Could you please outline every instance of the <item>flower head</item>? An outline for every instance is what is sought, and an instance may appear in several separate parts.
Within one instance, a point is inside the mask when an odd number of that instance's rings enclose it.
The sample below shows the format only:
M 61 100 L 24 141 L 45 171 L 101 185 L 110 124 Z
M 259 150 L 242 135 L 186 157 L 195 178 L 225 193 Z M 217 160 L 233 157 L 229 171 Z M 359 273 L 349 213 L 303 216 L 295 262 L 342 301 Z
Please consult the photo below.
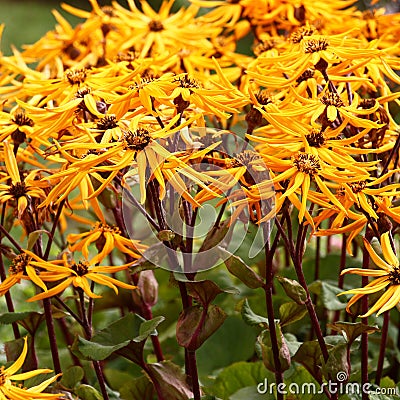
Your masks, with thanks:
M 59 377 L 59 374 L 48 379 L 36 386 L 28 388 L 28 389 L 16 384 L 15 381 L 23 381 L 38 375 L 52 372 L 52 370 L 46 369 L 39 369 L 27 372 L 17 374 L 18 370 L 20 370 L 26 358 L 28 349 L 27 341 L 27 337 L 24 338 L 24 343 L 22 352 L 16 361 L 6 369 L 3 365 L 0 368 L 0 398 L 3 400 L 15 400 L 19 399 L 30 400 L 61 399 L 65 396 L 58 394 L 42 393 L 47 387 Z
M 342 274 L 350 273 L 365 276 L 369 276 L 377 278 L 364 287 L 345 291 L 339 294 L 354 294 L 347 305 L 346 310 L 350 312 L 350 307 L 365 295 L 376 293 L 382 290 L 386 289 L 385 291 L 368 312 L 359 317 L 367 317 L 376 312 L 378 315 L 387 311 L 396 306 L 400 301 L 400 262 L 393 249 L 390 239 L 390 232 L 385 232 L 380 239 L 383 255 L 383 259 L 377 254 L 368 241 L 364 238 L 364 244 L 371 258 L 378 268 L 378 269 L 349 268 L 342 271 Z

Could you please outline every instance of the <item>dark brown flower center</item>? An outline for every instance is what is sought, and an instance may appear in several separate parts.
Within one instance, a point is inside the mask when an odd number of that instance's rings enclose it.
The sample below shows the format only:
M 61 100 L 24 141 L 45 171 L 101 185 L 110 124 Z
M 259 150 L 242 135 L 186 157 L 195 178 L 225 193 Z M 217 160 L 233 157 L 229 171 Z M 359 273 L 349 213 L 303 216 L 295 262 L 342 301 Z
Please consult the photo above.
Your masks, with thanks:
M 313 175 L 318 174 L 318 171 L 322 169 L 321 168 L 320 161 L 317 156 L 307 153 L 300 152 L 291 158 L 294 166 L 301 172 L 305 173 L 312 176 Z
M 265 90 L 260 90 L 255 96 L 258 102 L 262 105 L 267 105 L 271 103 L 272 103 L 271 97 L 270 97 L 269 93 Z
M 367 182 L 365 181 L 357 181 L 359 182 L 348 183 L 348 185 L 354 193 L 358 193 L 365 189 Z
M 293 43 L 300 43 L 303 38 L 307 36 L 310 36 L 317 32 L 317 30 L 314 26 L 310 25 L 306 24 L 308 25 L 302 26 L 300 27 L 296 30 L 290 35 L 289 40 Z
M 118 122 L 115 115 L 111 114 L 104 117 L 99 120 L 96 125 L 96 128 L 100 130 L 106 130 L 118 127 Z
M 164 27 L 161 21 L 153 20 L 149 22 L 148 26 L 150 30 L 150 31 L 157 32 L 164 30 Z
M 136 59 L 137 59 L 139 55 L 137 52 L 133 51 L 129 51 L 125 52 L 122 52 L 118 53 L 116 57 L 114 59 L 115 62 L 121 62 L 123 61 L 132 62 Z
M 266 39 L 261 41 L 255 45 L 253 51 L 256 56 L 258 56 L 267 51 L 272 49 L 276 46 L 277 42 L 276 40 L 271 38 L 272 39 Z
M 125 143 L 126 148 L 133 150 L 139 151 L 144 149 L 150 142 L 151 141 L 151 137 L 149 131 L 145 129 L 141 128 L 140 128 L 135 131 L 135 132 L 130 131 L 125 131 L 123 137 L 123 139 Z
M 96 223 L 93 229 L 94 230 L 100 230 L 104 232 L 110 232 L 115 234 L 119 234 L 121 233 L 120 229 L 116 226 L 111 226 L 105 223 L 99 222 L 97 223 Z
M 76 84 L 80 84 L 84 82 L 87 76 L 87 70 L 84 68 L 80 69 L 71 69 L 67 71 L 66 71 L 65 75 L 67 79 L 72 85 Z
M 12 119 L 13 122 L 20 126 L 28 126 L 32 127 L 34 125 L 34 121 L 30 118 L 26 116 L 23 112 L 17 112 Z
M 261 158 L 256 152 L 249 150 L 244 150 L 244 151 L 240 153 L 235 155 L 235 157 L 231 160 L 231 164 L 230 168 L 235 167 L 245 166 L 246 167 L 250 167 L 252 162 L 262 159 Z
M 26 273 L 26 268 L 30 261 L 31 261 L 31 257 L 29 256 L 25 253 L 21 253 L 14 258 L 9 268 L 9 273 L 13 275 L 23 272 L 24 273 Z
M 326 141 L 326 139 L 324 135 L 320 130 L 314 129 L 307 135 L 306 134 L 306 139 L 308 143 L 310 146 L 319 148 L 325 145 Z
M 74 263 L 71 265 L 71 269 L 75 272 L 76 272 L 78 276 L 83 276 L 87 274 L 89 270 L 89 263 L 85 261 L 79 261 L 78 263 Z
M 91 93 L 91 89 L 88 87 L 84 87 L 79 89 L 78 89 L 75 95 L 75 98 L 79 98 L 83 99 L 85 95 L 89 94 Z
M 361 107 L 363 109 L 369 109 L 373 108 L 376 104 L 376 100 L 372 98 L 368 98 L 370 99 L 362 99 L 360 103 L 359 102 L 359 107 Z
M 334 105 L 332 106 L 338 107 L 336 108 L 342 107 L 345 105 L 338 93 L 336 93 L 328 92 L 323 95 L 320 100 L 322 104 L 329 106 Z
M 396 285 L 400 285 L 400 268 L 398 267 L 393 267 L 393 270 L 389 272 L 388 277 L 391 282 L 391 284 Z
M 8 190 L 9 194 L 11 194 L 15 199 L 19 199 L 18 198 L 26 195 L 28 188 L 27 188 L 25 183 L 23 182 L 18 182 L 14 184 L 11 184 L 9 189 Z
M 326 50 L 329 44 L 328 40 L 325 38 L 315 39 L 311 38 L 311 39 L 306 40 L 304 44 L 304 52 L 307 53 L 313 53 L 321 51 Z
M 190 77 L 187 75 L 185 75 L 185 76 L 177 78 L 175 81 L 175 82 L 179 82 L 179 86 L 183 88 L 188 88 L 190 89 L 195 88 L 199 88 L 201 87 L 199 83 L 194 79 Z

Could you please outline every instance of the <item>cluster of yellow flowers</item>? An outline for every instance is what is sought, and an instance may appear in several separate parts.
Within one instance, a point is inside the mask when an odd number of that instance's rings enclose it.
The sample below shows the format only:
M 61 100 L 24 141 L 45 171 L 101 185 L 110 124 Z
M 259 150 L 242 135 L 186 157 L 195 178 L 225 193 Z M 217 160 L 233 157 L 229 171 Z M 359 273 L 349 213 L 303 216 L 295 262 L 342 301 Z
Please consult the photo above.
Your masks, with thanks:
M 184 210 L 195 210 L 211 199 L 233 200 L 231 211 L 236 218 L 247 211 L 258 224 L 280 213 L 288 204 L 298 210 L 298 220 L 310 226 L 313 235 L 322 236 L 347 233 L 347 252 L 352 253 L 352 240 L 368 227 L 381 241 L 384 261 L 365 239 L 365 245 L 378 269 L 348 269 L 342 272 L 378 277 L 366 287 L 347 291 L 355 294 L 348 307 L 365 294 L 388 288 L 366 316 L 393 308 L 400 300 L 400 269 L 393 236 L 400 223 L 399 187 L 399 128 L 394 116 L 399 111 L 400 29 L 400 14 L 387 15 L 382 7 L 362 12 L 353 7 L 354 0 L 319 1 L 271 0 L 191 0 L 191 6 L 172 12 L 174 0 L 164 1 L 157 13 L 143 0 L 138 8 L 133 0 L 128 0 L 129 9 L 117 4 L 100 7 L 96 0 L 90 0 L 91 12 L 63 4 L 64 10 L 84 20 L 73 28 L 61 14 L 53 10 L 58 25 L 39 40 L 10 56 L 0 55 L 0 162 L 1 226 L 8 232 L 22 228 L 27 236 L 53 223 L 52 239 L 56 228 L 69 233 L 66 244 L 49 242 L 59 249 L 42 248 L 41 238 L 14 258 L 7 277 L 0 285 L 2 295 L 22 280 L 30 280 L 43 290 L 29 301 L 53 297 L 73 285 L 94 299 L 93 284 L 134 289 L 138 281 L 131 277 L 129 283 L 108 275 L 127 269 L 147 247 L 128 235 L 121 218 L 121 196 L 128 174 L 134 177 L 140 190 L 140 206 L 148 209 L 160 231 L 166 230 L 157 208 L 157 199 L 164 199 L 170 187 L 180 195 Z M 242 133 L 245 145 L 233 156 L 222 150 L 226 139 Z M 266 214 L 259 205 L 272 183 L 276 192 L 275 208 Z M 101 265 L 117 249 L 127 260 L 116 267 Z M 255 39 L 250 52 L 239 54 L 238 42 L 249 35 Z M 219 172 L 195 168 L 200 163 L 220 167 Z M 269 176 L 256 183 L 252 177 L 268 169 Z M 214 143 L 207 142 L 207 129 L 213 132 Z M 246 199 L 233 188 L 239 182 Z M 72 232 L 79 225 L 87 230 Z M 75 253 L 85 261 L 74 261 Z M 61 260 L 53 255 L 62 250 Z M 207 7 L 207 12 L 199 13 L 200 7 Z

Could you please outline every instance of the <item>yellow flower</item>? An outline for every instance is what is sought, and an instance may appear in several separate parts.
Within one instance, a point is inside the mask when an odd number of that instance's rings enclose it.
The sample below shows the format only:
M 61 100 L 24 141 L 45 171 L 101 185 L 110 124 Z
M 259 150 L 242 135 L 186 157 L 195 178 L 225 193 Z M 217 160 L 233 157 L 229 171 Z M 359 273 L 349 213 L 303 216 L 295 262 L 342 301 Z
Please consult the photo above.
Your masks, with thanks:
M 398 258 L 394 252 L 390 240 L 390 232 L 386 232 L 381 236 L 380 241 L 384 259 L 377 254 L 368 241 L 364 237 L 364 244 L 372 260 L 380 268 L 378 269 L 349 268 L 342 271 L 342 275 L 348 273 L 363 276 L 370 276 L 376 278 L 366 286 L 362 288 L 353 289 L 345 291 L 339 294 L 354 294 L 347 305 L 346 310 L 350 313 L 350 307 L 365 295 L 378 292 L 386 288 L 386 290 L 371 308 L 368 312 L 359 317 L 367 317 L 376 312 L 378 315 L 387 311 L 396 306 L 400 301 L 400 263 Z
M 30 400 L 61 399 L 66 398 L 62 395 L 58 394 L 42 393 L 47 387 L 59 377 L 59 375 L 50 378 L 38 385 L 27 389 L 18 385 L 13 381 L 23 381 L 38 375 L 53 372 L 49 369 L 39 369 L 27 372 L 17 374 L 16 372 L 21 369 L 27 355 L 28 348 L 27 343 L 27 337 L 24 338 L 24 344 L 22 352 L 16 361 L 6 369 L 3 365 L 0 368 L 0 400 Z
M 21 282 L 21 280 L 30 280 L 43 289 L 43 291 L 47 289 L 44 283 L 40 278 L 37 273 L 34 267 L 30 263 L 31 258 L 25 253 L 21 253 L 14 258 L 9 269 L 9 275 L 0 285 L 0 296 L 4 295 L 8 290 L 16 284 Z
M 92 263 L 99 263 L 116 248 L 124 254 L 128 255 L 134 258 L 140 258 L 140 253 L 144 252 L 147 246 L 141 245 L 139 241 L 129 239 L 122 236 L 119 228 L 115 226 L 110 226 L 105 223 L 97 222 L 90 232 L 86 232 L 79 234 L 72 234 L 68 235 L 67 240 L 70 244 L 69 248 L 72 252 L 77 251 L 81 251 L 85 258 L 89 258 L 89 248 L 90 244 L 95 243 L 97 248 L 102 250 L 97 255 L 92 258 Z
M 42 199 L 45 198 L 45 193 L 39 186 L 39 182 L 33 179 L 36 172 L 34 171 L 31 173 L 23 180 L 21 180 L 20 174 L 16 160 L 10 144 L 5 141 L 4 144 L 4 159 L 9 176 L 8 179 L 12 182 L 5 184 L 0 184 L 0 203 L 4 203 L 10 200 L 15 200 L 17 204 L 17 210 L 18 218 L 20 219 L 22 215 L 30 205 L 31 197 Z
M 2 142 L 10 137 L 16 145 L 18 145 L 24 142 L 26 138 L 31 136 L 33 131 L 34 121 L 21 110 L 17 110 L 9 114 L 4 112 L 0 112 L 0 142 Z
M 76 262 L 68 260 L 68 256 L 64 252 L 62 260 L 49 261 L 45 261 L 41 259 L 32 252 L 25 250 L 26 253 L 32 257 L 31 265 L 41 269 L 40 278 L 46 282 L 52 282 L 63 281 L 55 286 L 36 295 L 27 300 L 29 302 L 40 300 L 54 296 L 64 291 L 68 286 L 72 285 L 83 290 L 90 298 L 99 298 L 103 297 L 96 294 L 91 290 L 89 282 L 90 281 L 109 287 L 114 290 L 118 295 L 118 287 L 129 289 L 136 289 L 136 286 L 131 285 L 111 277 L 105 274 L 111 274 L 125 270 L 131 265 L 127 264 L 116 266 L 96 266 L 92 260 L 88 261 L 87 260 Z
M 177 49 L 186 48 L 190 49 L 203 48 L 213 48 L 208 38 L 217 36 L 220 32 L 220 29 L 215 27 L 196 23 L 195 17 L 200 7 L 192 5 L 187 8 L 182 8 L 174 13 L 169 13 L 175 0 L 167 0 L 162 2 L 159 11 L 155 12 L 146 1 L 140 1 L 142 12 L 137 8 L 133 0 L 128 0 L 130 10 L 120 7 L 115 8 L 116 15 L 120 18 L 120 23 L 126 28 L 126 37 L 122 39 L 118 45 L 120 50 L 129 49 L 133 47 L 139 53 L 141 58 L 148 56 L 155 56 L 166 52 L 172 54 L 176 53 Z

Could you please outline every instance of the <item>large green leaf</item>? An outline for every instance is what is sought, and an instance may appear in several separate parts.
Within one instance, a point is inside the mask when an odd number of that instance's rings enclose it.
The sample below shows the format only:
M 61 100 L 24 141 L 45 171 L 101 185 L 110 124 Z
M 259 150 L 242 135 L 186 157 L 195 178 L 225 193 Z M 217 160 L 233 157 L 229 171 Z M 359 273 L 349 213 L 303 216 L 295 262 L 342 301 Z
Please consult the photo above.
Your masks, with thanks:
M 367 325 L 360 322 L 353 323 L 347 322 L 342 322 L 341 321 L 326 325 L 333 330 L 341 332 L 348 343 L 350 347 L 354 340 L 364 332 L 366 332 L 369 334 L 379 331 L 379 328 L 377 327 Z
M 203 280 L 201 281 L 190 281 L 185 283 L 188 293 L 200 303 L 201 303 L 203 307 L 208 307 L 218 294 L 225 293 L 238 293 L 233 289 L 222 289 L 214 282 L 210 280 Z
M 177 340 L 180 345 L 190 350 L 197 350 L 223 323 L 226 317 L 226 313 L 218 306 L 212 304 L 205 308 L 198 306 L 192 306 L 182 311 L 177 322 L 176 333 Z
M 298 304 L 301 305 L 305 303 L 307 296 L 305 289 L 295 280 L 291 279 L 282 276 L 278 276 L 276 277 L 278 281 L 282 286 L 286 294 L 293 300 Z
M 98 333 L 89 341 L 80 337 L 78 339 L 78 351 L 85 357 L 92 360 L 103 360 L 118 350 L 125 356 L 131 353 L 131 360 L 135 362 L 140 362 L 144 343 L 148 336 L 156 333 L 155 329 L 164 319 L 164 317 L 157 317 L 151 320 L 147 321 L 135 314 L 127 314 L 126 316 L 116 321 Z M 127 351 L 121 352 L 125 347 Z
M 313 341 L 305 342 L 301 345 L 293 358 L 293 360 L 303 365 L 315 379 L 320 380 L 322 379 L 321 369 L 322 361 L 322 353 L 318 341 Z
M 347 377 L 349 377 L 351 367 L 349 363 L 349 348 L 347 343 L 343 343 L 332 347 L 328 350 L 329 356 L 323 368 L 323 371 L 326 379 L 331 379 L 335 380 L 338 376 L 339 381 L 347 380 Z M 344 376 L 344 378 L 340 379 L 341 376 Z
M 129 380 L 119 389 L 120 393 L 121 399 L 126 400 L 153 400 L 154 396 L 154 387 L 152 383 L 147 376 L 144 376 L 139 378 Z
M 307 313 L 306 307 L 295 302 L 289 302 L 283 304 L 279 307 L 280 323 L 282 327 L 290 324 L 302 319 Z
M 271 330 L 265 330 L 261 332 L 257 339 L 257 344 L 260 348 L 263 361 L 266 368 L 273 372 L 277 370 L 273 354 L 271 338 Z M 284 338 L 278 321 L 275 322 L 276 338 L 278 347 L 280 368 L 282 372 L 286 370 L 290 367 L 291 362 L 291 358 L 289 349 Z
M 198 350 L 196 354 L 198 362 L 198 367 L 201 380 L 205 380 L 209 376 L 212 371 L 215 371 L 237 362 L 251 359 L 254 355 L 254 345 L 257 335 L 256 331 L 253 327 L 247 326 L 238 315 L 229 315 L 226 319 L 223 324 Z
M 79 341 L 78 348 L 82 355 L 86 358 L 92 360 L 104 360 L 117 350 L 127 346 L 130 342 L 129 339 L 115 345 L 107 345 L 105 344 L 87 340 L 81 337 L 78 338 Z
M 0 324 L 11 324 L 16 322 L 26 329 L 32 336 L 34 336 L 39 327 L 45 318 L 44 314 L 42 313 L 31 311 L 26 312 L 22 312 L 4 313 L 0 315 Z
M 193 394 L 187 382 L 187 377 L 182 372 L 180 367 L 169 361 L 164 361 L 159 363 L 148 364 L 146 373 L 149 375 L 150 379 L 158 385 L 162 394 L 165 399 L 184 400 L 192 399 Z
M 238 362 L 227 367 L 220 372 L 213 384 L 205 388 L 205 390 L 208 394 L 216 396 L 216 397 L 224 400 L 228 400 L 230 396 L 237 392 L 243 388 L 250 387 L 257 388 L 257 385 L 263 384 L 267 378 L 267 382 L 274 382 L 275 378 L 273 374 L 265 368 L 262 362 Z
M 309 285 L 309 291 L 319 296 L 319 298 L 326 309 L 334 311 L 339 310 L 345 309 L 347 304 L 346 298 L 338 297 L 338 294 L 344 290 L 327 282 L 318 280 L 319 281 L 315 281 Z
M 76 389 L 76 393 L 79 397 L 82 400 L 103 400 L 103 396 L 93 387 L 89 385 L 83 384 Z
M 63 387 L 70 389 L 74 389 L 77 384 L 83 379 L 84 375 L 84 371 L 82 367 L 78 366 L 72 366 L 63 371 L 63 373 L 62 378 L 60 383 L 61 383 Z
M 221 254 L 221 258 L 225 260 L 225 264 L 230 273 L 235 276 L 247 286 L 252 289 L 260 288 L 264 286 L 264 282 L 261 276 L 259 275 L 239 257 L 231 254 L 225 250 L 219 247 L 219 251 Z
M 265 317 L 256 314 L 251 308 L 247 299 L 246 297 L 241 303 L 241 308 L 240 308 L 243 321 L 247 324 L 251 326 L 258 326 L 264 329 L 268 329 L 268 319 Z

